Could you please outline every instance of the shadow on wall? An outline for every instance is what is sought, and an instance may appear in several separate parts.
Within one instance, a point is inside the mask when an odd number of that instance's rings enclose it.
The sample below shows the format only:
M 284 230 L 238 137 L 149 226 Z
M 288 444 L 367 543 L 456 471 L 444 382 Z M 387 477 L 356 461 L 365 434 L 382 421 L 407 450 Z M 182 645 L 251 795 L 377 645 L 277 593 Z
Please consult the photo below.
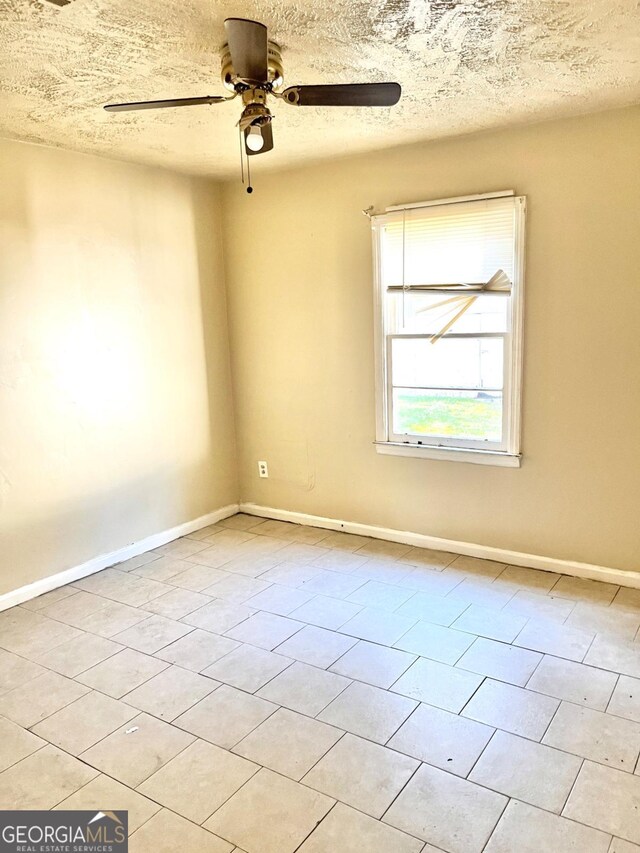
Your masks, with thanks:
M 232 387 L 228 326 L 228 312 L 225 284 L 225 271 L 222 242 L 222 214 L 219 190 L 212 181 L 192 181 L 192 208 L 199 213 L 193 217 L 194 244 L 199 283 L 200 321 L 204 353 L 211 447 L 211 452 L 216 470 L 231 462 L 229 499 L 235 501 L 239 493 L 236 462 L 235 409 Z

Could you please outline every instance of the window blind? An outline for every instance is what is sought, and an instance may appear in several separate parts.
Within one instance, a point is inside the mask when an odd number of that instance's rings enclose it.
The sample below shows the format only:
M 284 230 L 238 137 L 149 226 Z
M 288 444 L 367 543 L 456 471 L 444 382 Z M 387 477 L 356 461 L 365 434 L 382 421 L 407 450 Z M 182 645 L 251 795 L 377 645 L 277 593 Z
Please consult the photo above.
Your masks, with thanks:
M 409 288 L 430 285 L 452 286 L 469 285 L 483 286 L 501 269 L 512 282 L 514 278 L 516 216 L 516 199 L 511 197 L 442 205 L 388 213 L 381 216 L 380 263 L 381 283 L 384 288 Z

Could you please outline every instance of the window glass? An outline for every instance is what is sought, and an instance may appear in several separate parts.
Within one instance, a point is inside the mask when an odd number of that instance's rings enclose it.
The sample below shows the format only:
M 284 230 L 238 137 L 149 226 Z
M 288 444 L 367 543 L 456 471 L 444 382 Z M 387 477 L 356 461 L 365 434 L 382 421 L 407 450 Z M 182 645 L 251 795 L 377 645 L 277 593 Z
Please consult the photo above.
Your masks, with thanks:
M 393 386 L 425 388 L 450 388 L 488 390 L 503 390 L 503 339 L 499 337 L 445 337 L 433 344 L 429 338 L 392 338 L 391 343 L 391 380 Z
M 470 440 L 500 442 L 502 435 L 502 393 L 438 390 L 422 391 L 413 389 L 393 388 L 393 431 L 397 434 L 408 434 L 425 437 L 457 438 Z

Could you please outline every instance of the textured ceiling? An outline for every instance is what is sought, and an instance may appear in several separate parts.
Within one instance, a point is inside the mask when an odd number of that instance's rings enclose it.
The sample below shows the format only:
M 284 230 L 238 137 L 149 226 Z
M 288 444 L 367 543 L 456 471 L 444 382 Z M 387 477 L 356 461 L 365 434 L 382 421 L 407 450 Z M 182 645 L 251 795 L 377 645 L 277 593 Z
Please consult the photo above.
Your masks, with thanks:
M 270 38 L 282 46 L 286 84 L 398 80 L 404 88 L 399 106 L 376 110 L 297 108 L 272 99 L 276 150 L 252 160 L 255 170 L 362 150 L 627 104 L 640 100 L 640 6 L 637 0 L 293 0 L 274 0 L 268 5 L 242 0 L 74 0 L 62 8 L 43 0 L 0 0 L 0 136 L 53 145 L 222 177 L 235 174 L 239 167 L 236 123 L 241 109 L 239 99 L 230 104 L 109 115 L 100 108 L 105 102 L 179 97 L 223 93 L 219 78 L 219 49 L 224 40 L 223 19 L 229 16 L 256 18 L 268 25 Z

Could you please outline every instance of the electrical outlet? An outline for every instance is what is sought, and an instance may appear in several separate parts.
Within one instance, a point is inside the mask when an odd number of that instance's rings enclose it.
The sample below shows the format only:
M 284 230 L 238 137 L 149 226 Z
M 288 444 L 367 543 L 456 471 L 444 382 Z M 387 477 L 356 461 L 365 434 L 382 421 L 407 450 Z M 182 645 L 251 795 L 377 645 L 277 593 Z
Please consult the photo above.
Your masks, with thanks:
M 258 461 L 258 470 L 260 478 L 268 478 L 269 476 L 268 470 L 268 466 L 266 461 Z

